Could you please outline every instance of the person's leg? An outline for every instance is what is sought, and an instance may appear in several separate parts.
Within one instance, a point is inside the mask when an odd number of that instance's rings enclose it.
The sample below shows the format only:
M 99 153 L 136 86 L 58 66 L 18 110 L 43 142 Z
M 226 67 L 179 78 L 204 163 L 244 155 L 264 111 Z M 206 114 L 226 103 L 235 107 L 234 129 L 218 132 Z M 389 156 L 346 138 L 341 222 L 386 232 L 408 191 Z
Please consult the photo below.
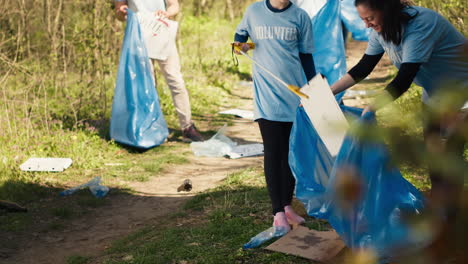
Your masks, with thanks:
M 285 228 L 289 230 L 290 228 L 284 211 L 284 207 L 282 203 L 282 190 L 283 188 L 281 179 L 282 175 L 281 166 L 281 145 L 277 143 L 280 136 L 281 126 L 281 122 L 276 122 L 263 119 L 259 119 L 258 122 L 263 141 L 264 149 L 264 172 L 266 180 L 268 192 L 272 203 L 272 212 L 274 216 L 274 220 L 273 225 Z
M 166 60 L 157 60 L 161 71 L 171 92 L 172 97 L 176 111 L 178 115 L 181 129 L 184 129 L 188 127 L 192 124 L 191 117 L 191 111 L 189 99 L 189 95 L 187 90 L 182 76 L 179 56 L 176 48 L 175 43 L 171 53 Z
M 289 139 L 292 126 L 292 122 L 285 122 L 281 127 L 280 131 L 280 136 L 278 139 L 278 144 L 280 145 L 281 165 L 281 185 L 283 186 L 281 194 L 281 202 L 283 207 L 291 204 L 295 186 L 295 179 L 293 175 L 289 166 L 288 158 L 289 150 Z
M 281 194 L 281 203 L 284 209 L 287 219 L 290 224 L 300 224 L 305 222 L 304 218 L 296 214 L 291 205 L 295 187 L 295 179 L 290 168 L 289 163 L 289 140 L 293 122 L 286 122 L 282 124 L 280 132 L 281 133 L 278 139 L 280 145 L 281 161 L 281 185 L 283 186 Z
M 258 122 L 261 134 L 263 140 L 264 150 L 264 171 L 267 187 L 271 201 L 272 205 L 272 211 L 273 215 L 284 210 L 281 198 L 282 189 L 281 174 L 281 157 L 280 153 L 281 149 L 278 143 L 279 134 L 278 133 L 278 122 L 271 121 L 264 119 L 259 119 Z
M 181 71 L 180 59 L 178 53 L 175 43 L 174 43 L 171 53 L 166 60 L 157 60 L 162 73 L 171 92 L 172 97 L 176 112 L 177 112 L 181 129 L 182 129 L 184 138 L 186 137 L 193 141 L 202 141 L 203 137 L 198 132 L 194 126 L 191 117 L 191 110 L 188 91 L 185 86 Z

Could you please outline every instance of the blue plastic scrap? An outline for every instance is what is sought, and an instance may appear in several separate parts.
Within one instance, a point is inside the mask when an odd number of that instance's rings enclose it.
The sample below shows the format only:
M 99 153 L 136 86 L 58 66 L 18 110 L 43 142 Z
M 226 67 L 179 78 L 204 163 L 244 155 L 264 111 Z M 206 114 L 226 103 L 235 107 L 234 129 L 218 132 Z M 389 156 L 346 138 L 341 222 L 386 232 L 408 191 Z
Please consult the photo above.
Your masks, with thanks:
M 88 182 L 70 189 L 65 190 L 61 192 L 60 191 L 60 196 L 67 196 L 72 194 L 81 189 L 88 188 L 93 195 L 98 198 L 102 198 L 102 197 L 106 196 L 109 191 L 109 188 L 100 184 L 101 178 L 100 176 L 94 178 Z
M 336 158 L 331 157 L 309 120 L 304 110 L 299 107 L 291 134 L 289 160 L 291 168 L 296 179 L 296 197 L 304 204 L 309 215 L 327 220 L 341 237 L 348 247 L 355 249 L 370 249 L 381 259 L 391 259 L 396 253 L 394 248 L 416 248 L 424 243 L 420 237 L 415 236 L 409 225 L 404 219 L 405 215 L 419 214 L 423 208 L 424 201 L 422 195 L 416 188 L 403 178 L 399 170 L 390 163 L 390 156 L 384 144 L 379 142 L 365 141 L 350 133 L 346 137 Z M 354 122 L 352 126 L 364 123 L 375 122 L 375 116 L 368 112 L 365 116 Z M 345 113 L 360 114 L 358 110 L 342 106 Z M 346 197 L 346 193 L 355 191 L 354 197 Z
M 251 239 L 249 242 L 243 245 L 243 249 L 249 249 L 254 248 L 259 246 L 265 242 L 274 238 L 281 237 L 288 233 L 288 230 L 284 227 L 276 227 L 272 226 L 253 237 Z
M 159 100 L 154 81 L 154 76 L 140 28 L 138 21 L 137 15 L 127 8 L 128 13 L 124 39 L 120 59 L 118 73 L 113 101 L 110 128 L 110 137 L 117 142 L 134 147 L 145 149 L 157 146 L 163 143 L 169 134 L 166 122 L 160 107 Z

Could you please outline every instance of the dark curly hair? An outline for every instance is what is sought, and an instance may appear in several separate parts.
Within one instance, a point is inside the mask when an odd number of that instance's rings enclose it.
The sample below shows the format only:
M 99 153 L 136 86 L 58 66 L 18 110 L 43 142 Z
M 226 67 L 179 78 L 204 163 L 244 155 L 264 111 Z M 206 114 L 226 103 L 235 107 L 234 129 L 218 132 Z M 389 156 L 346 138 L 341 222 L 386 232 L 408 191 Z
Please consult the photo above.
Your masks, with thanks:
M 402 11 L 407 7 L 411 5 L 411 2 L 406 0 L 355 0 L 355 6 L 362 5 L 372 10 L 377 10 L 382 12 L 383 17 L 381 35 L 385 41 L 392 42 L 397 45 L 401 43 L 403 25 L 407 23 L 410 20 L 416 16 Z

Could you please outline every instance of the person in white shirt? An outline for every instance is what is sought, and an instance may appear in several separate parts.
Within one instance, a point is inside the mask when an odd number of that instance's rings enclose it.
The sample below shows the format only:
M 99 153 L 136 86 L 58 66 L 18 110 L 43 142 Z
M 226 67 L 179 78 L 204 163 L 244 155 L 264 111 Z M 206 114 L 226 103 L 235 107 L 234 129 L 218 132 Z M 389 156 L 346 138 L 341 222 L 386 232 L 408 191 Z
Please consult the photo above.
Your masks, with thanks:
M 152 59 L 153 63 L 157 62 L 162 73 L 171 92 L 173 101 L 179 120 L 180 126 L 182 130 L 183 138 L 184 142 L 199 141 L 203 141 L 203 138 L 197 130 L 191 118 L 191 111 L 188 92 L 185 86 L 185 83 L 182 76 L 180 61 L 175 41 L 172 41 L 171 52 L 165 60 L 157 59 Z M 127 9 L 128 8 L 135 12 L 152 13 L 163 18 L 173 18 L 180 10 L 178 0 L 115 0 L 115 9 L 116 17 L 123 22 L 126 19 Z

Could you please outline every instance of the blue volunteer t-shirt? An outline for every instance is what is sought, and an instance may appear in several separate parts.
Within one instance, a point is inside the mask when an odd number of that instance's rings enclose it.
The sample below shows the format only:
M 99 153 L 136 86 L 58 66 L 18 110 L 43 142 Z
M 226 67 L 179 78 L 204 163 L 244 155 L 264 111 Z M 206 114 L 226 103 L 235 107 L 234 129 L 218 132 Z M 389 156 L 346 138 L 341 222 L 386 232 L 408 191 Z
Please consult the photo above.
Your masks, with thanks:
M 422 63 L 420 68 L 414 80 L 417 85 L 422 86 L 429 97 L 433 95 L 439 87 L 443 87 L 444 80 L 460 81 L 468 88 L 468 61 L 463 61 L 460 59 L 462 46 L 467 39 L 459 32 L 442 16 L 436 12 L 426 8 L 421 7 L 411 6 L 404 10 L 411 15 L 416 15 L 404 28 L 402 40 L 399 46 L 385 41 L 381 35 L 373 30 L 370 35 L 367 49 L 365 53 L 369 55 L 374 55 L 386 52 L 395 66 L 399 68 L 402 63 Z
M 288 84 L 295 85 L 301 87 L 307 83 L 306 77 L 302 68 L 299 53 L 309 54 L 313 53 L 313 34 L 310 19 L 306 12 L 293 4 L 283 12 L 273 12 L 267 6 L 265 1 L 255 3 L 248 7 L 241 22 L 236 29 L 236 33 L 243 36 L 249 36 L 252 42 L 256 44 L 253 54 L 253 59 Z M 272 121 L 293 122 L 295 118 L 295 111 L 300 101 L 297 96 L 259 67 L 253 64 L 254 100 L 254 119 L 262 118 Z

